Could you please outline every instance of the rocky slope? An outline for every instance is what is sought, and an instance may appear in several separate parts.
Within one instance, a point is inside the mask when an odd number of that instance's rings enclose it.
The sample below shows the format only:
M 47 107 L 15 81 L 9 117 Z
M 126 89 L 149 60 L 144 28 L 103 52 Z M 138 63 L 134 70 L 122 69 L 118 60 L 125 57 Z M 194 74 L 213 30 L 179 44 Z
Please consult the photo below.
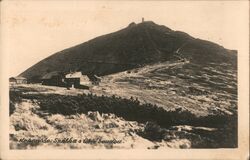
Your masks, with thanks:
M 167 110 L 170 110 L 176 108 L 184 108 L 197 115 L 202 116 L 216 113 L 217 114 L 223 113 L 224 114 L 237 114 L 237 70 L 233 68 L 231 64 L 224 63 L 218 64 L 212 63 L 204 64 L 192 63 L 189 61 L 176 61 L 169 63 L 171 62 L 158 63 L 151 65 L 147 65 L 143 67 L 105 76 L 103 78 L 99 86 L 92 89 L 91 91 L 100 95 L 115 95 L 128 98 L 132 97 L 136 97 L 143 103 L 151 103 L 163 107 Z
M 150 104 L 141 104 L 136 100 L 120 98 L 119 97 L 97 96 L 90 94 L 81 93 L 82 90 L 71 90 L 69 93 L 67 89 L 58 87 L 47 87 L 40 85 L 18 85 L 10 88 L 10 140 L 10 149 L 62 148 L 79 149 L 95 149 L 99 148 L 114 149 L 129 149 L 136 148 L 147 149 L 170 148 L 219 148 L 223 147 L 230 148 L 237 146 L 237 133 L 236 124 L 237 115 L 233 114 L 225 114 L 219 112 L 209 116 L 197 116 L 182 107 L 173 111 L 167 111 L 160 107 Z

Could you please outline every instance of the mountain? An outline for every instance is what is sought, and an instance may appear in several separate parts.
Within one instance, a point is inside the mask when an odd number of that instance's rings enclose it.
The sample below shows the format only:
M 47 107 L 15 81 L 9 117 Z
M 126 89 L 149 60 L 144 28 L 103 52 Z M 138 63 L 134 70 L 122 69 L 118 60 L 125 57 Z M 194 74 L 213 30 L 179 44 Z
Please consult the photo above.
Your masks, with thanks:
M 60 71 L 64 72 L 75 71 L 80 71 L 84 74 L 106 75 L 131 69 L 158 62 L 170 61 L 180 59 L 185 59 L 190 61 L 193 63 L 203 64 L 212 63 L 228 63 L 235 68 L 237 64 L 237 55 L 235 51 L 226 49 L 214 43 L 195 38 L 183 32 L 173 30 L 165 26 L 156 24 L 151 21 L 147 21 L 138 24 L 132 23 L 125 28 L 116 32 L 101 36 L 75 46 L 58 52 L 48 57 L 29 68 L 19 75 L 31 79 L 36 79 L 41 77 L 47 73 L 53 71 Z
M 33 84 L 17 86 L 10 85 L 11 134 L 21 137 L 28 137 L 33 136 L 33 130 L 29 130 L 31 124 L 20 123 L 20 119 L 29 119 L 37 125 L 37 130 L 42 129 L 42 133 L 47 133 L 45 127 L 54 133 L 66 133 L 74 136 L 78 134 L 69 124 L 79 124 L 78 128 L 91 131 L 93 136 L 100 135 L 100 130 L 105 131 L 102 135 L 109 137 L 123 135 L 127 130 L 131 137 L 123 138 L 124 142 L 134 149 L 135 145 L 131 139 L 136 139 L 140 143 L 149 142 L 154 144 L 155 148 L 166 146 L 176 148 L 237 148 L 238 126 L 237 120 L 238 116 L 237 67 L 237 51 L 227 49 L 215 43 L 195 38 L 183 32 L 173 30 L 167 27 L 149 21 L 137 24 L 132 23 L 122 30 L 95 38 L 89 41 L 61 51 L 41 61 L 22 73 L 22 76 L 34 81 L 48 72 L 57 71 L 65 72 L 74 71 L 80 71 L 84 74 L 95 74 L 103 76 L 98 86 L 93 85 L 87 90 L 66 89 L 61 87 Z M 11 146 L 17 145 L 15 136 L 11 136 Z M 86 118 L 92 119 L 90 124 L 81 125 Z M 58 120 L 63 123 L 57 128 L 58 124 L 52 124 Z M 139 132 L 132 132 L 131 127 L 137 130 Z M 111 117 L 101 117 L 108 113 Z M 130 128 L 126 128 L 127 121 Z M 105 118 L 105 123 L 100 124 Z M 120 123 L 115 123 L 118 118 Z M 78 133 L 82 137 L 82 131 Z

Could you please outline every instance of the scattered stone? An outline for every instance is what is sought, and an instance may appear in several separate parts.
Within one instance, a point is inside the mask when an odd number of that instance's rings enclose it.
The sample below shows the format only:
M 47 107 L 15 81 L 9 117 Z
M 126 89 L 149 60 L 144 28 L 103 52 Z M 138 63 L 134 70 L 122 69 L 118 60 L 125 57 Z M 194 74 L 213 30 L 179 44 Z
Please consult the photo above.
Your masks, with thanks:
M 88 117 L 93 120 L 95 121 L 99 121 L 100 122 L 104 120 L 102 116 L 100 115 L 98 111 L 97 112 L 93 112 L 89 111 L 88 113 Z

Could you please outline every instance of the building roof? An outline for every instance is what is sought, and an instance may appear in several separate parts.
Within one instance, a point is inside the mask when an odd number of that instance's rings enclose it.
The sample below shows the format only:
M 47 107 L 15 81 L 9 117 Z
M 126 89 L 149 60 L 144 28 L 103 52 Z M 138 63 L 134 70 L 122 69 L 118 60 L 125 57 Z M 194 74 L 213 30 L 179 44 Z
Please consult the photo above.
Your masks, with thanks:
M 74 73 L 70 73 L 65 76 L 67 78 L 81 78 L 83 76 L 81 72 L 72 72 Z
M 11 77 L 10 76 L 9 81 L 15 81 L 17 80 L 13 77 Z
M 57 71 L 52 71 L 54 72 L 50 72 L 44 75 L 41 79 L 45 80 L 46 79 L 50 79 L 55 76 L 62 76 L 63 74 L 62 73 Z
M 9 79 L 22 80 L 26 80 L 26 78 L 24 77 L 18 76 L 16 77 L 10 77 Z

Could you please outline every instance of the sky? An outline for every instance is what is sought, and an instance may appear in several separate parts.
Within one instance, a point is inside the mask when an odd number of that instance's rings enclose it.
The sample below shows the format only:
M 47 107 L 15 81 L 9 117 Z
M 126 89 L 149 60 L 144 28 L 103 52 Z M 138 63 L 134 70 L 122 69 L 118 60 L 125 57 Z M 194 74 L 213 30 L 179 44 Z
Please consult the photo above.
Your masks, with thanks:
M 116 31 L 126 27 L 132 22 L 140 23 L 143 16 L 145 20 L 155 21 L 155 23 L 166 26 L 174 30 L 184 31 L 194 37 L 215 42 L 229 49 L 235 49 L 239 51 L 242 43 L 247 42 L 248 32 L 248 1 L 152 1 L 82 1 L 56 0 L 48 1 L 36 0 L 38 1 L 25 0 L 13 1 L 2 1 L 1 6 L 1 55 L 8 63 L 9 76 L 16 76 L 31 66 L 54 53 L 64 49 L 87 41 L 98 36 Z

